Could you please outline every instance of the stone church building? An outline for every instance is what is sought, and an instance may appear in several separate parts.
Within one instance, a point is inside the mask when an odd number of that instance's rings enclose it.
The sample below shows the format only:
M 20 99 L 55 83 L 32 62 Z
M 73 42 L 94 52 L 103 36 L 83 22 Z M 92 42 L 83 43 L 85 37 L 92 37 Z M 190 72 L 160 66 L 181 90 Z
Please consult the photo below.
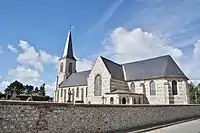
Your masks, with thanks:
M 58 72 L 55 92 L 54 93 L 54 102 L 61 102 L 93 104 L 160 104 L 185 104 L 189 103 L 189 94 L 188 85 L 187 81 L 188 79 L 179 67 L 172 58 L 172 57 L 168 55 L 149 59 L 121 64 L 115 62 L 101 56 L 97 58 L 93 65 L 91 70 L 76 72 L 76 60 L 73 54 L 72 37 L 71 30 L 69 30 L 67 38 L 63 56 L 58 60 Z

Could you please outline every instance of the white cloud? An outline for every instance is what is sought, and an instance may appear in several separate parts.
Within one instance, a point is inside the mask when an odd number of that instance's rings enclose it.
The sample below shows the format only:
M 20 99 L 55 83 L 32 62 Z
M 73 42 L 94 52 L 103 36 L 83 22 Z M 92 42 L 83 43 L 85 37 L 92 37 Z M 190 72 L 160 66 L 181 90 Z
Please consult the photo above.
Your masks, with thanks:
M 23 66 L 18 66 L 14 69 L 10 69 L 8 73 L 9 76 L 11 81 L 17 80 L 25 85 L 27 84 L 32 85 L 35 87 L 39 87 L 44 83 L 46 84 L 45 88 L 46 88 L 47 95 L 53 96 L 53 91 L 55 88 L 55 82 L 54 82 L 51 84 L 44 82 L 46 81 L 41 80 L 40 73 L 41 72 L 35 69 L 27 68 Z
M 116 61 L 121 63 L 123 62 L 127 62 L 144 59 L 158 56 L 170 54 L 174 59 L 178 60 L 183 54 L 181 50 L 172 46 L 166 43 L 168 42 L 157 37 L 150 33 L 142 31 L 140 28 L 129 30 L 126 29 L 122 27 L 119 27 L 115 29 L 111 33 L 105 44 L 105 51 L 103 54 L 110 57 Z
M 183 66 L 187 74 L 191 80 L 193 80 L 200 81 L 200 60 L 199 62 L 200 58 L 200 40 L 196 40 L 198 41 L 194 44 L 193 55 L 189 56 L 185 61 L 184 59 L 183 64 L 184 62 Z
M 169 43 L 165 40 L 159 38 L 150 33 L 146 32 L 145 32 L 139 28 L 130 30 L 128 30 L 122 27 L 120 27 L 115 29 L 111 32 L 109 37 L 104 41 L 105 45 L 105 51 L 101 53 L 100 54 L 112 59 L 117 62 L 120 63 L 129 62 L 144 59 L 150 58 L 158 56 L 166 55 L 168 54 L 172 56 L 183 71 L 190 80 L 196 82 L 200 81 L 200 60 L 199 62 L 200 56 L 200 40 L 197 41 L 194 45 L 194 47 L 192 55 L 188 55 L 184 53 L 183 53 L 181 49 L 177 48 L 173 45 L 167 44 Z
M 9 82 L 5 81 L 1 81 L 3 82 L 0 82 L 0 92 L 4 92 L 5 88 L 6 90 L 7 85 L 9 85 Z
M 28 65 L 30 67 L 34 67 L 32 68 L 36 69 L 40 71 L 43 71 L 43 65 L 46 64 L 50 63 L 57 64 L 58 57 L 53 55 L 51 55 L 46 52 L 42 50 L 39 50 L 39 52 L 36 51 L 34 47 L 28 44 L 28 42 L 20 40 L 19 45 L 20 47 L 23 51 L 18 55 L 17 60 L 20 64 L 24 65 Z
M 17 62 L 19 63 L 16 68 L 13 68 L 8 71 L 8 77 L 10 80 L 8 81 L 12 82 L 15 80 L 17 80 L 23 83 L 23 84 L 27 84 L 40 87 L 44 82 L 46 85 L 47 94 L 51 95 L 51 97 L 53 93 L 54 83 L 50 83 L 43 80 L 42 80 L 40 76 L 43 71 L 44 67 L 45 64 L 49 65 L 53 65 L 53 66 L 57 65 L 58 57 L 50 54 L 43 50 L 38 50 L 38 51 L 26 41 L 20 40 L 19 43 L 19 47 L 20 49 L 13 48 L 12 45 L 8 45 L 8 48 L 12 51 L 17 53 Z M 1 83 L 5 84 L 5 82 L 3 82 Z
M 23 51 L 20 53 L 19 54 L 17 58 L 17 60 L 20 64 L 25 65 L 27 65 L 41 71 L 43 70 L 43 67 L 41 61 L 39 59 L 39 53 L 37 53 L 34 47 L 29 45 L 26 41 L 23 41 L 21 39 L 19 45 Z
M 52 96 L 53 96 L 56 85 L 56 81 L 51 84 L 46 84 L 45 86 L 47 95 Z
M 93 61 L 92 60 L 84 59 L 78 59 L 76 66 L 77 71 L 79 71 L 90 70 L 92 66 Z
M 23 66 L 18 66 L 14 69 L 10 69 L 8 73 L 9 76 L 14 80 L 18 80 L 23 83 L 28 84 L 34 84 L 38 82 L 40 77 L 40 74 L 38 70 L 30 69 L 32 68 L 27 68 Z
M 39 51 L 40 55 L 41 62 L 46 63 L 53 63 L 57 64 L 59 57 L 51 55 L 46 52 L 42 50 Z
M 18 53 L 18 50 L 14 47 L 12 45 L 8 44 L 8 49 L 15 53 Z

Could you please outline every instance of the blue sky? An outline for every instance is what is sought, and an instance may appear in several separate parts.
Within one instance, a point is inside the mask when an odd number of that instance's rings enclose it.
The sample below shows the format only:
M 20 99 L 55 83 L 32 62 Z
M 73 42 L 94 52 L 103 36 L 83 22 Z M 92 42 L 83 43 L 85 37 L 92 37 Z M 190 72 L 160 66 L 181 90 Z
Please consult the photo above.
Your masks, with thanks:
M 16 1 L 10 0 L 0 1 L 0 59 L 1 63 L 0 76 L 0 90 L 2 91 L 6 84 L 11 82 L 16 79 L 20 80 L 23 82 L 38 85 L 44 82 L 48 84 L 48 93 L 52 94 L 53 85 L 56 75 L 56 59 L 62 55 L 67 34 L 69 24 L 73 25 L 72 31 L 74 51 L 75 55 L 78 59 L 79 70 L 85 69 L 89 69 L 92 63 L 98 55 L 103 55 L 120 63 L 125 62 L 148 58 L 165 54 L 170 54 L 176 61 L 191 80 L 200 80 L 200 72 L 198 69 L 195 75 L 192 70 L 199 68 L 198 58 L 200 51 L 198 40 L 200 40 L 200 14 L 199 10 L 200 6 L 200 0 L 195 0 L 191 1 L 187 0 L 153 0 L 149 1 L 145 0 L 114 0 L 110 1 L 106 0 L 97 1 L 91 0 L 61 0 L 57 1 L 53 0 L 36 0 L 32 1 L 28 0 L 20 0 Z M 46 56 L 42 56 L 41 49 L 45 53 Z

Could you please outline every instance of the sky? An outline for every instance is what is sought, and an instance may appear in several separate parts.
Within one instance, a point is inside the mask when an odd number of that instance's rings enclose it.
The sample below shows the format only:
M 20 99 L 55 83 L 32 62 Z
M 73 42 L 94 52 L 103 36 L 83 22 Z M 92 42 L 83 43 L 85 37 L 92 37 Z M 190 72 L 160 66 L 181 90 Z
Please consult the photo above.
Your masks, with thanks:
M 72 24 L 72 33 L 74 53 L 77 60 L 77 70 L 80 71 L 90 69 L 96 58 L 101 55 L 117 62 L 122 63 L 151 58 L 164 55 L 171 55 L 176 62 L 191 81 L 196 83 L 200 81 L 200 14 L 199 10 L 200 6 L 200 0 L 153 0 L 149 1 L 145 0 L 100 0 L 102 1 L 87 0 L 83 1 L 79 0 L 61 0 L 57 1 L 53 0 L 19 0 L 17 1 L 9 0 L 0 1 L 0 91 L 4 91 L 7 85 L 13 81 L 17 80 L 25 84 L 39 86 L 45 83 L 48 96 L 53 96 L 53 92 L 55 88 L 55 82 L 57 74 L 57 60 L 62 56 L 69 27 Z

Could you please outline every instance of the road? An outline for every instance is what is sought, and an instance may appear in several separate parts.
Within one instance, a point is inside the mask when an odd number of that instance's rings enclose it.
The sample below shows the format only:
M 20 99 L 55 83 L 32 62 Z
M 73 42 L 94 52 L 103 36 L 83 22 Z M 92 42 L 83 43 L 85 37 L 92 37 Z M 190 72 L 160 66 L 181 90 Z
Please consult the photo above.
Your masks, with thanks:
M 147 133 L 200 133 L 200 119 L 196 119 L 198 120 L 195 120 L 187 122 L 174 125 L 158 129 L 146 132 Z

